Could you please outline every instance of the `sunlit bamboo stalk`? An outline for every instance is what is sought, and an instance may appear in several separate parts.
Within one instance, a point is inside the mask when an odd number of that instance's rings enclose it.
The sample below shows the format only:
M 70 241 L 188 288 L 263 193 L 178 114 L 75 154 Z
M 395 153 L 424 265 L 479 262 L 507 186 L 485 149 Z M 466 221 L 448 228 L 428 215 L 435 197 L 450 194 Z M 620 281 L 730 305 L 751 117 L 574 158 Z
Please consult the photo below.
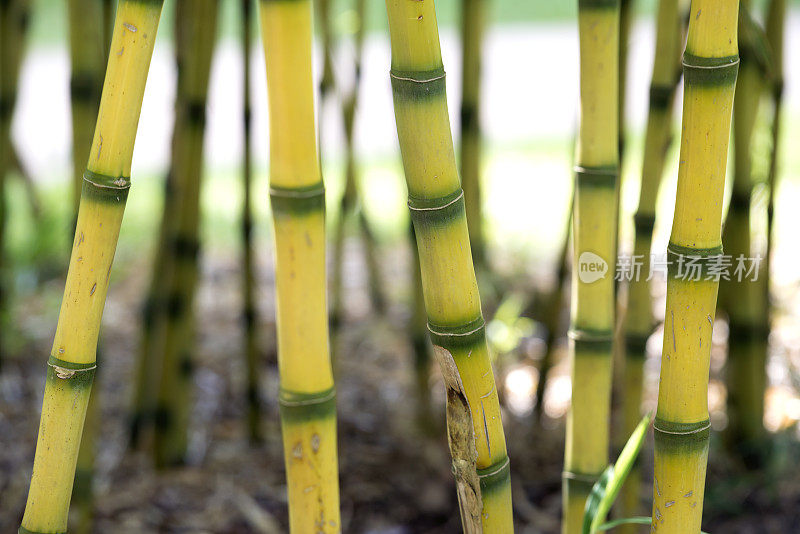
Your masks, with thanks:
M 85 174 L 72 254 L 52 352 L 49 359 L 40 426 L 30 488 L 20 533 L 65 533 L 79 444 L 96 364 L 95 351 L 111 268 L 130 182 L 130 167 L 142 99 L 162 5 L 158 0 L 121 0 L 118 10 L 94 138 Z
M 480 301 L 470 249 L 463 194 L 456 167 L 445 92 L 445 78 L 433 1 L 386 0 L 389 23 L 392 57 L 391 77 L 396 121 L 409 196 L 409 206 L 415 229 L 420 259 L 423 290 L 430 334 L 447 390 L 448 434 L 464 532 L 504 533 L 513 531 L 510 488 L 510 474 L 496 386 L 490 362 Z
M 573 261 L 570 351 L 572 386 L 572 401 L 567 421 L 563 484 L 562 533 L 581 533 L 585 501 L 592 487 L 608 463 L 610 402 L 612 374 L 612 345 L 615 316 L 615 287 L 613 274 L 615 267 L 617 226 L 619 159 L 618 134 L 618 110 L 619 0 L 579 0 L 578 7 L 580 54 L 580 118 L 576 156 L 573 222 Z
M 737 35 L 738 0 L 692 0 L 687 43 L 683 59 L 684 71 L 683 117 L 676 203 L 668 253 L 669 265 L 658 407 L 655 421 L 655 461 L 652 518 L 652 528 L 663 534 L 695 534 L 700 533 L 710 430 L 707 394 L 712 333 L 717 299 L 718 279 L 713 272 L 722 260 L 721 224 L 723 194 L 734 92 L 739 61 Z M 689 268 L 691 261 L 700 269 Z
M 281 419 L 288 492 L 290 530 L 294 533 L 319 532 L 340 532 L 335 395 L 329 348 L 325 266 L 325 192 L 320 170 L 314 112 L 314 89 L 312 79 L 312 0 L 261 0 L 260 5 L 261 31 L 265 54 L 270 117 L 270 193 L 275 237 L 278 341 Z
M 672 128 L 676 86 L 680 78 L 680 58 L 683 44 L 679 0 L 659 0 L 656 18 L 656 39 L 649 99 L 649 104 L 638 206 L 634 218 L 634 237 L 633 262 L 627 297 L 627 308 L 624 325 L 625 339 L 624 347 L 625 357 L 622 436 L 629 436 L 640 420 L 647 341 L 654 328 L 650 279 L 652 238 L 656 217 L 656 203 L 665 168 L 666 158 L 673 137 Z M 641 471 L 638 461 L 631 471 L 620 494 L 621 517 L 630 517 L 641 513 Z M 620 527 L 621 532 L 636 533 L 634 524 Z

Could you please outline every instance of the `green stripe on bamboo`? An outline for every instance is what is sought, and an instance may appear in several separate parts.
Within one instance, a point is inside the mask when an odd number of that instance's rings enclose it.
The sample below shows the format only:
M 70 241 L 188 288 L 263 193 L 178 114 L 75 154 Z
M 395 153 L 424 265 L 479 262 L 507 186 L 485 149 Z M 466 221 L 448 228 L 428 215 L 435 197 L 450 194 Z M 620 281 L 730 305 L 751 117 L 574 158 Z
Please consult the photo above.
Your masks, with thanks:
M 687 51 L 684 54 L 683 59 L 684 75 L 685 83 L 689 85 L 708 86 L 716 86 L 727 85 L 735 83 L 737 76 L 739 64 L 739 55 L 734 55 L 719 57 L 703 57 L 694 55 Z
M 485 323 L 483 317 L 480 316 L 475 319 L 464 324 L 451 326 L 433 324 L 429 319 L 428 328 L 430 337 L 433 344 L 449 350 L 453 349 L 471 347 L 484 342 L 485 338 Z
M 682 454 L 689 451 L 694 452 L 707 448 L 710 437 L 710 420 L 706 420 L 693 423 L 672 422 L 656 417 L 653 424 L 655 436 L 655 445 L 659 452 L 670 454 Z
M 125 203 L 128 195 L 131 184 L 130 178 L 122 176 L 113 176 L 105 175 L 93 172 L 87 169 L 84 173 L 82 189 L 82 194 L 88 198 L 96 201 L 114 203 Z
M 417 197 L 409 193 L 408 204 L 416 231 L 421 232 L 428 227 L 442 227 L 458 221 L 462 221 L 466 216 L 465 209 L 463 190 L 460 188 L 445 196 L 436 198 Z
M 331 388 L 320 392 L 310 393 L 306 393 L 294 392 L 282 389 L 279 394 L 280 415 L 283 422 L 303 422 L 335 416 L 336 412 L 336 395 L 335 388 Z
M 73 389 L 83 389 L 90 388 L 93 382 L 95 374 L 95 366 L 87 369 L 72 370 L 52 364 L 48 364 L 47 375 L 47 381 L 63 381 Z
M 618 9 L 620 5 L 620 0 L 578 0 L 578 6 L 580 10 L 595 10 Z
M 616 188 L 619 177 L 619 170 L 618 166 L 614 165 L 591 167 L 578 165 L 573 168 L 576 180 L 576 186 L 579 188 Z
M 423 71 L 407 71 L 391 69 L 390 76 L 393 93 L 396 98 L 415 101 L 423 101 L 431 97 L 445 95 L 446 84 L 445 80 L 446 76 L 443 66 L 435 69 Z
M 510 481 L 510 459 L 506 456 L 505 458 L 486 468 L 482 469 L 475 469 L 479 478 L 480 486 L 482 494 L 486 495 L 497 490 L 502 490 L 507 488 Z
M 271 205 L 273 212 L 284 214 L 301 214 L 315 212 L 325 209 L 325 187 L 322 181 L 309 186 L 292 188 L 273 186 L 270 187 L 269 192 Z

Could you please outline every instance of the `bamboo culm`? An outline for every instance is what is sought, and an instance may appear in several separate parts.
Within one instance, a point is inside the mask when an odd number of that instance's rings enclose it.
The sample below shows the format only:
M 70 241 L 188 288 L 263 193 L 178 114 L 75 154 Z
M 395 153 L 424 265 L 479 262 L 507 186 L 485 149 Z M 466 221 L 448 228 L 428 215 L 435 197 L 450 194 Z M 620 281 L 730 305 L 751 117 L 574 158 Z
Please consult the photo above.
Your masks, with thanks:
M 341 531 L 339 503 L 335 393 L 330 356 L 326 294 L 325 257 L 325 192 L 320 169 L 314 115 L 314 89 L 312 75 L 312 0 L 275 1 L 261 0 L 260 5 L 261 31 L 265 55 L 270 119 L 270 192 L 276 255 L 276 298 L 280 387 L 279 398 L 288 494 L 290 531 L 294 533 L 319 532 L 332 533 Z
M 619 161 L 618 132 L 618 109 L 619 1 L 581 0 L 579 4 L 580 76 L 581 110 L 576 157 L 573 223 L 573 262 L 571 319 L 569 352 L 572 369 L 572 402 L 567 421 L 563 485 L 562 532 L 566 534 L 581 533 L 585 501 L 592 487 L 608 463 L 610 402 L 612 375 L 613 333 L 615 321 L 615 279 L 609 272 L 615 265 L 616 250 Z M 604 276 L 596 278 L 587 270 L 590 263 L 601 265 L 605 262 Z
M 260 372 L 257 327 L 256 289 L 255 274 L 255 254 L 252 236 L 253 223 L 252 204 L 252 160 L 251 151 L 252 115 L 250 91 L 251 79 L 250 67 L 252 40 L 252 14 L 253 0 L 241 0 L 242 48 L 243 62 L 243 149 L 242 186 L 243 190 L 241 224 L 242 246 L 242 285 L 245 364 L 247 375 L 247 426 L 251 443 L 260 443 L 263 439 L 260 422 L 261 414 L 259 379 Z
M 10 0 L 0 4 L 0 369 L 4 358 L 6 329 L 10 326 L 8 303 L 11 293 L 9 283 L 11 278 L 5 256 L 6 225 L 8 217 L 8 210 L 6 176 L 12 168 L 16 158 L 11 139 L 11 121 L 16 102 L 18 79 L 23 54 L 24 38 L 27 29 L 30 6 L 29 0 Z
M 111 29 L 111 25 L 98 25 L 97 20 L 105 20 L 105 5 L 101 0 L 69 0 L 68 5 L 69 30 L 71 66 L 70 90 L 72 117 L 73 167 L 74 165 L 73 185 L 74 212 L 70 223 L 69 234 L 74 237 L 75 224 L 77 220 L 84 166 L 90 155 L 93 129 L 99 108 Z M 98 403 L 99 394 L 90 396 L 77 462 L 72 502 L 76 512 L 76 533 L 90 533 L 93 527 L 93 492 L 95 448 L 100 414 Z M 98 348 L 98 361 L 102 358 Z
M 681 18 L 678 0 L 659 0 L 656 18 L 656 40 L 649 99 L 649 109 L 646 130 L 639 199 L 634 219 L 634 244 L 633 257 L 642 261 L 631 274 L 627 295 L 627 309 L 624 325 L 625 340 L 624 345 L 625 360 L 622 435 L 630 435 L 640 420 L 647 341 L 655 328 L 650 284 L 648 280 L 651 266 L 650 257 L 653 233 L 656 219 L 656 203 L 665 168 L 666 158 L 672 139 L 672 124 L 676 87 L 680 78 L 681 38 Z M 640 462 L 636 462 L 626 481 L 620 499 L 622 517 L 638 516 L 642 510 Z M 633 524 L 619 527 L 622 533 L 633 534 L 637 530 Z
M 420 260 L 423 291 L 430 335 L 447 391 L 448 436 L 464 532 L 504 533 L 513 531 L 510 486 L 510 470 L 495 383 L 490 361 L 476 279 L 470 249 L 463 194 L 458 176 L 446 101 L 445 82 L 434 2 L 410 2 L 406 0 L 387 0 L 392 59 L 391 76 L 396 122 Z
M 367 273 L 368 290 L 373 308 L 379 314 L 383 314 L 386 305 L 382 287 L 380 268 L 377 252 L 377 244 L 362 204 L 361 199 L 359 174 L 355 149 L 355 122 L 360 92 L 364 34 L 365 30 L 366 0 L 355 0 L 355 13 L 359 22 L 354 37 L 354 57 L 353 80 L 351 88 L 342 98 L 342 119 L 345 143 L 345 184 L 340 203 L 339 215 L 333 230 L 333 268 L 331 286 L 331 312 L 334 331 L 338 329 L 344 316 L 345 304 L 343 296 L 344 260 L 344 247 L 347 225 L 353 216 L 357 216 L 359 233 L 363 247 Z M 331 73 L 327 83 L 335 87 L 335 76 Z M 320 0 L 321 4 L 329 0 Z
M 554 355 L 559 333 L 563 327 L 562 322 L 562 308 L 567 281 L 569 257 L 572 253 L 569 246 L 572 223 L 572 213 L 574 201 L 571 197 L 565 227 L 562 234 L 561 248 L 557 257 L 558 261 L 555 276 L 555 284 L 547 299 L 545 325 L 546 330 L 545 349 L 539 368 L 539 378 L 536 388 L 536 399 L 534 407 L 534 416 L 537 423 L 541 423 L 545 410 L 545 395 L 550 371 L 554 363 Z
M 662 534 L 696 534 L 700 532 L 710 429 L 707 395 L 712 331 L 715 316 L 718 281 L 713 274 L 714 266 L 720 264 L 722 256 L 721 228 L 722 204 L 733 101 L 739 61 L 737 35 L 738 0 L 692 0 L 687 42 L 683 60 L 684 86 L 683 110 L 676 204 L 668 251 L 668 278 L 658 406 L 654 422 L 655 454 L 652 519 L 651 528 Z M 690 257 L 699 257 L 700 276 L 687 276 L 686 263 Z
M 162 467 L 183 463 L 186 459 L 189 420 L 191 415 L 193 354 L 194 350 L 194 296 L 198 278 L 200 205 L 205 127 L 205 112 L 217 24 L 218 0 L 179 0 L 176 4 L 176 48 L 178 60 L 178 75 L 176 105 L 176 128 L 173 146 L 172 168 L 174 183 L 178 193 L 173 233 L 167 237 L 167 253 L 173 256 L 169 262 L 172 270 L 166 273 L 168 301 L 161 370 L 157 399 L 154 447 L 155 466 Z
M 481 175 L 481 127 L 480 123 L 482 55 L 485 31 L 486 7 L 487 0 L 462 0 L 461 12 L 462 70 L 462 95 L 460 113 L 460 170 L 473 260 L 479 272 L 487 269 L 482 210 Z
M 748 277 L 740 279 L 735 276 L 721 280 L 719 292 L 719 309 L 727 313 L 729 325 L 728 356 L 726 371 L 728 424 L 725 434 L 728 447 L 751 467 L 757 467 L 763 459 L 765 430 L 763 426 L 764 395 L 766 386 L 766 342 L 769 330 L 768 316 L 764 313 L 766 293 L 760 289 L 764 279 L 762 274 L 754 281 Z M 740 64 L 734 100 L 733 121 L 733 181 L 728 213 L 725 223 L 722 240 L 726 253 L 736 261 L 741 257 L 751 258 L 758 252 L 752 249 L 751 229 L 751 197 L 754 184 L 752 169 L 753 150 L 752 143 L 759 105 L 764 86 L 762 82 L 762 71 L 757 62 L 754 21 L 749 17 L 750 2 L 741 0 L 739 16 L 739 38 Z
M 67 526 L 67 515 L 84 419 L 96 367 L 95 354 L 101 318 L 108 287 L 110 272 L 130 183 L 131 160 L 142 99 L 162 5 L 161 1 L 123 0 L 119 4 L 94 138 L 85 174 L 72 254 L 52 352 L 48 362 L 41 420 L 30 488 L 20 533 L 64 533 Z

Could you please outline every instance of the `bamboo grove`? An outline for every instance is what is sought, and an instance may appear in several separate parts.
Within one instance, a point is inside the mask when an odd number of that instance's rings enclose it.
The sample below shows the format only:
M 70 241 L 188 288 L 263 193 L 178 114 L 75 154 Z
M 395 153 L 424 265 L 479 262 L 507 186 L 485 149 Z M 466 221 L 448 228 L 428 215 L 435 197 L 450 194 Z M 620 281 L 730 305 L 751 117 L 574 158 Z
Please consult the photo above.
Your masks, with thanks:
M 504 0 L 454 1 L 456 32 L 440 31 L 435 0 L 385 0 L 385 29 L 373 20 L 380 8 L 367 0 L 239 0 L 232 12 L 219 0 L 64 0 L 63 14 L 68 46 L 71 155 L 62 232 L 72 242 L 60 305 L 49 358 L 38 374 L 45 384 L 27 497 L 14 520 L 20 534 L 99 532 L 101 491 L 108 483 L 107 455 L 156 472 L 161 484 L 178 474 L 189 481 L 203 472 L 206 452 L 195 442 L 236 434 L 246 445 L 257 486 L 277 485 L 252 498 L 232 473 L 217 477 L 233 487 L 233 506 L 256 530 L 337 533 L 369 528 L 358 518 L 383 497 L 357 477 L 397 458 L 417 458 L 418 480 L 451 487 L 448 512 L 435 518 L 442 530 L 494 534 L 523 530 L 585 534 L 603 531 L 700 534 L 725 487 L 705 483 L 710 468 L 759 481 L 795 450 L 774 435 L 776 343 L 792 304 L 776 268 L 776 213 L 793 191 L 781 145 L 787 130 L 784 71 L 791 3 L 781 0 L 659 0 L 651 7 L 635 0 L 573 0 L 575 125 L 570 167 L 531 188 L 521 174 L 513 182 L 557 210 L 553 182 L 563 181 L 565 223 L 529 230 L 549 238 L 554 267 L 545 289 L 506 252 L 493 193 L 503 180 L 502 149 L 496 144 L 499 84 L 488 77 L 519 58 L 500 58 L 504 36 L 490 23 Z M 36 225 L 44 225 L 37 181 L 22 162 L 13 127 L 34 1 L 0 1 L 0 374 L 0 387 L 19 376 L 19 332 L 18 214 L 27 209 Z M 166 48 L 174 84 L 173 122 L 160 202 L 143 199 L 157 213 L 151 254 L 112 269 L 132 180 L 134 151 L 151 63 L 163 8 L 172 46 Z M 148 268 L 136 301 L 141 307 L 132 342 L 102 325 L 115 271 L 135 271 L 146 260 Z M 231 294 L 206 294 L 217 252 L 206 241 L 229 199 L 235 198 L 235 252 L 225 265 L 236 277 Z M 242 147 L 219 195 L 219 145 L 206 117 L 236 87 L 235 120 Z M 226 327 L 205 310 L 231 300 L 240 347 L 211 372 L 203 368 L 208 337 Z M 392 96 L 394 160 L 389 166 L 366 155 L 379 121 L 365 111 Z M 512 350 L 503 349 L 503 303 L 519 298 L 521 333 Z M 453 139 L 445 66 L 459 51 L 457 140 Z M 649 81 L 636 51 L 644 18 L 654 28 Z M 127 370 L 104 382 L 108 346 L 132 353 Z M 199 406 L 210 404 L 239 423 L 209 432 Z M 425 492 L 387 469 L 385 477 L 397 495 Z M 647 84 L 645 121 L 637 131 L 632 94 Z M 444 453 L 445 437 L 451 462 L 437 471 L 425 465 L 432 446 Z M 382 101 L 373 81 L 376 49 L 386 57 Z M 392 169 L 405 189 L 393 212 L 386 169 Z M 520 371 L 528 377 L 525 410 L 513 406 Z M 366 404 L 387 405 L 393 420 L 372 422 Z M 108 453 L 110 425 L 124 427 L 125 443 Z M 410 529 L 430 528 L 396 507 Z M 237 62 L 229 67 L 228 33 L 234 33 Z M 222 447 L 208 456 L 234 458 L 242 450 Z M 395 386 L 384 372 L 407 373 Z M 524 57 L 563 51 L 518 51 Z M 523 102 L 504 103 L 520 115 Z
M 612 353 L 612 343 L 615 315 L 614 282 L 610 275 L 597 280 L 589 270 L 590 265 L 615 263 L 619 162 L 618 131 L 618 94 L 619 2 L 583 0 L 579 4 L 580 66 L 580 115 L 576 154 L 573 224 L 573 264 L 570 336 L 570 353 L 573 390 L 571 407 L 567 422 L 564 467 L 562 532 L 571 534 L 581 532 L 585 500 L 608 462 Z

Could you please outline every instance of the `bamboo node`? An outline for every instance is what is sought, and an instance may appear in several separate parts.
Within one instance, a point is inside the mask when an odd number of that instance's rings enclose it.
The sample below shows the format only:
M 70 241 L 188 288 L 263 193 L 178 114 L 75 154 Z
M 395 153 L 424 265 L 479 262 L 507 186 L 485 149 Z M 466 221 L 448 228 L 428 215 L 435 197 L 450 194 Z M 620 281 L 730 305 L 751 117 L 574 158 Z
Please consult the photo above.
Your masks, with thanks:
M 131 184 L 130 177 L 104 175 L 87 170 L 84 172 L 83 179 L 85 182 L 95 187 L 103 189 L 129 189 Z
M 414 78 L 409 72 L 406 76 L 395 74 L 395 71 L 390 71 L 390 77 L 396 80 L 409 82 L 423 84 L 432 82 L 443 79 L 447 76 L 442 69 L 441 74 L 440 74 L 423 78 Z M 429 74 L 428 72 L 419 74 Z
M 409 199 L 408 204 L 409 209 L 413 211 L 433 211 L 442 210 L 454 204 L 463 198 L 463 190 L 459 190 L 459 193 L 453 198 L 445 203 L 441 205 L 435 206 L 422 207 L 413 205 L 413 200 Z
M 510 460 L 508 456 L 504 460 L 494 466 L 492 466 L 486 470 L 478 470 L 478 476 L 482 479 L 494 476 L 502 472 L 510 467 Z
M 436 329 L 442 327 L 437 327 L 428 322 L 427 325 L 428 331 L 437 336 L 446 337 L 459 337 L 468 336 L 477 333 L 486 326 L 481 316 L 478 321 L 473 321 L 464 329 Z
M 657 425 L 658 419 L 657 417 L 653 424 L 653 428 L 658 432 L 666 434 L 677 435 L 686 435 L 697 434 L 709 430 L 711 427 L 710 421 L 706 421 L 699 425 L 693 428 L 683 429 L 676 429 L 668 430 Z
M 67 380 L 72 378 L 77 374 L 75 373 L 93 371 L 96 369 L 96 365 L 87 368 L 77 369 L 70 369 L 59 366 L 52 363 L 48 361 L 48 365 L 53 368 L 56 375 L 59 379 Z
M 279 399 L 280 405 L 288 407 L 306 406 L 325 403 L 335 398 L 335 389 L 331 389 L 321 396 L 317 397 L 312 397 L 293 399 L 288 399 L 282 396 Z

